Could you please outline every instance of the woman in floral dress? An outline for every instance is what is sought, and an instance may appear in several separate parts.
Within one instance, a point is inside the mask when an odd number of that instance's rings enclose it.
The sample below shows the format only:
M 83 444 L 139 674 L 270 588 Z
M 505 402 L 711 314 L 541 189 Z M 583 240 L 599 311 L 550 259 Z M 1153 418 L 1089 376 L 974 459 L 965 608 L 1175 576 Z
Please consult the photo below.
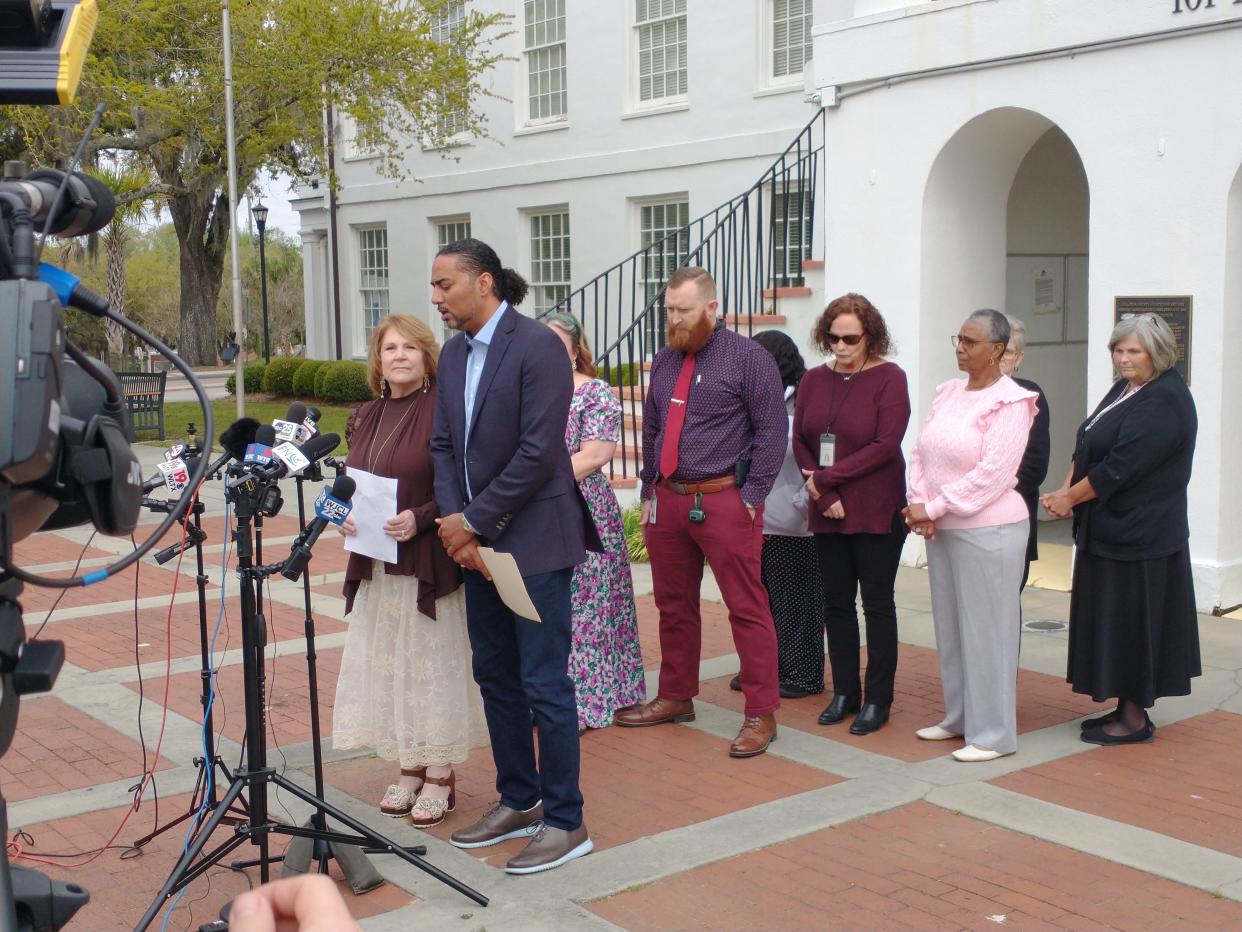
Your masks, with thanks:
M 627 545 L 619 506 L 603 468 L 612 458 L 621 426 L 622 407 L 607 384 L 598 379 L 588 345 L 578 320 L 568 313 L 554 312 L 543 319 L 564 342 L 576 382 L 565 435 L 579 485 L 605 548 L 603 553 L 588 552 L 586 561 L 575 568 L 571 584 L 573 623 L 569 673 L 575 684 L 580 730 L 609 726 L 616 711 L 645 701 L 646 691 Z

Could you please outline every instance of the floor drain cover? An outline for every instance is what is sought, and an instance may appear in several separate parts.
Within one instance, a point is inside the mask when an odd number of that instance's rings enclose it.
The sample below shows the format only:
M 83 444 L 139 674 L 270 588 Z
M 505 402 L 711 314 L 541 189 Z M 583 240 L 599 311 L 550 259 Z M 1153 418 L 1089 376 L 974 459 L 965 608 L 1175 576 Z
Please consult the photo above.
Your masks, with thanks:
M 1068 626 L 1066 622 L 1054 620 L 1033 619 L 1025 622 L 1024 627 L 1028 630 L 1046 632 L 1067 630 Z

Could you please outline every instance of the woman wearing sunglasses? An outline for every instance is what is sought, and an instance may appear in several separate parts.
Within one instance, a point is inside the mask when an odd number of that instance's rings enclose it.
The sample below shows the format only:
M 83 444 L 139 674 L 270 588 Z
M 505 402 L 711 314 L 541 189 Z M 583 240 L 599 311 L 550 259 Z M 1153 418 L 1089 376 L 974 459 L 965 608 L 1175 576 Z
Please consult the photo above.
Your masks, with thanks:
M 1018 471 L 1036 414 L 1036 394 L 1021 387 L 1002 371 L 1000 362 L 1012 335 L 1007 317 L 992 309 L 971 313 L 952 340 L 959 369 L 968 376 L 940 384 L 910 459 L 909 504 L 904 513 L 910 528 L 926 539 L 932 606 L 945 709 L 942 722 L 917 730 L 923 740 L 949 740 L 965 736 L 966 746 L 953 751 L 953 758 L 963 762 L 984 762 L 1016 752 L 1016 686 L 1020 629 L 1020 586 L 1028 540 L 1029 518 L 1025 501 L 1016 489 Z
M 794 456 L 804 475 L 811 502 L 808 522 L 815 539 L 823 585 L 828 648 L 833 684 L 833 698 L 819 718 L 819 724 L 832 725 L 857 712 L 849 731 L 862 736 L 878 729 L 889 719 L 898 649 L 894 588 L 898 564 L 907 530 L 899 514 L 905 502 L 905 464 L 901 446 L 911 412 L 905 372 L 886 358 L 893 349 L 883 317 L 865 296 L 850 293 L 828 304 L 813 331 L 813 343 L 831 361 L 807 371 L 797 392 L 793 437 Z M 856 600 L 861 588 L 868 650 L 865 686 L 860 673 L 860 644 Z M 821 638 L 817 624 L 811 633 L 816 643 Z

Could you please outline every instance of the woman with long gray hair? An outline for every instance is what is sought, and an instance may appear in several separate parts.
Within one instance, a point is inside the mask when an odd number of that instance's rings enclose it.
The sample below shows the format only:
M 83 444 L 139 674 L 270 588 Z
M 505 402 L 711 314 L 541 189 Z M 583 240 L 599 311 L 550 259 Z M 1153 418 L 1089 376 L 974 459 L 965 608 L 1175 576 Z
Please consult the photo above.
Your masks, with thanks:
M 1174 365 L 1178 350 L 1169 325 L 1157 315 L 1145 314 L 1120 320 L 1110 337 L 1109 348 L 1119 378 L 1078 431 L 1073 462 L 1061 488 L 1043 497 L 1045 508 L 1056 517 L 1074 516 L 1076 552 L 1070 610 L 1070 631 L 1067 679 L 1075 692 L 1091 695 L 1098 703 L 1114 697 L 1119 703 L 1112 712 L 1083 722 L 1082 741 L 1102 745 L 1149 742 L 1156 729 L 1146 711 L 1159 697 L 1190 694 L 1190 680 L 1201 673 L 1197 620 L 1188 545 L 1187 488 L 1190 479 L 1198 422 L 1193 397 Z
M 1036 394 L 1020 387 L 1000 370 L 1000 359 L 1011 337 L 1008 319 L 996 310 L 980 310 L 971 314 L 952 338 L 959 368 L 969 376 L 939 385 L 929 413 L 909 461 L 909 505 L 902 511 L 911 530 L 926 538 L 932 605 L 945 708 L 943 720 L 916 732 L 922 740 L 947 740 L 965 736 L 966 746 L 952 753 L 961 762 L 985 762 L 1016 751 L 1016 686 L 1020 623 L 1020 584 L 1028 538 L 1029 520 L 1026 505 L 1016 490 L 1016 475 L 1036 413 Z

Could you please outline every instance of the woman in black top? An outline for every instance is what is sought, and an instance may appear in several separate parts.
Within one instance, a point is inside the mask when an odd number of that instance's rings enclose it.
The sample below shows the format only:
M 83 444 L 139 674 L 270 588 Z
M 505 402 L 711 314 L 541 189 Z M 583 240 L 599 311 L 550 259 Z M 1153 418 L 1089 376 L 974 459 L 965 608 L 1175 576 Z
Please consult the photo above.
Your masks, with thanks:
M 1050 456 L 1050 413 L 1047 399 L 1039 385 L 1030 380 L 1018 377 L 1016 373 L 1024 358 L 1027 331 L 1024 322 L 1006 314 L 1010 324 L 1010 339 L 999 363 L 1000 372 L 1011 377 L 1019 386 L 1037 394 L 1037 410 L 1029 435 L 1026 450 L 1018 469 L 1016 489 L 1026 503 L 1030 519 L 1029 537 L 1020 589 L 1025 587 L 1029 574 L 1030 563 L 1038 558 L 1037 535 L 1037 514 L 1040 487 L 1047 475 Z
M 1042 498 L 1049 513 L 1061 518 L 1073 511 L 1077 551 L 1073 579 L 1067 679 L 1075 691 L 1102 701 L 1116 696 L 1119 706 L 1109 714 L 1083 722 L 1082 740 L 1098 745 L 1151 741 L 1155 728 L 1145 711 L 1161 696 L 1190 694 L 1190 680 L 1201 673 L 1196 613 L 1188 545 L 1187 493 L 1197 430 L 1196 406 L 1184 381 L 1174 368 L 1177 348 L 1169 326 L 1155 314 L 1122 319 L 1108 342 L 1120 377 L 1078 432 L 1074 461 L 1062 488 Z

